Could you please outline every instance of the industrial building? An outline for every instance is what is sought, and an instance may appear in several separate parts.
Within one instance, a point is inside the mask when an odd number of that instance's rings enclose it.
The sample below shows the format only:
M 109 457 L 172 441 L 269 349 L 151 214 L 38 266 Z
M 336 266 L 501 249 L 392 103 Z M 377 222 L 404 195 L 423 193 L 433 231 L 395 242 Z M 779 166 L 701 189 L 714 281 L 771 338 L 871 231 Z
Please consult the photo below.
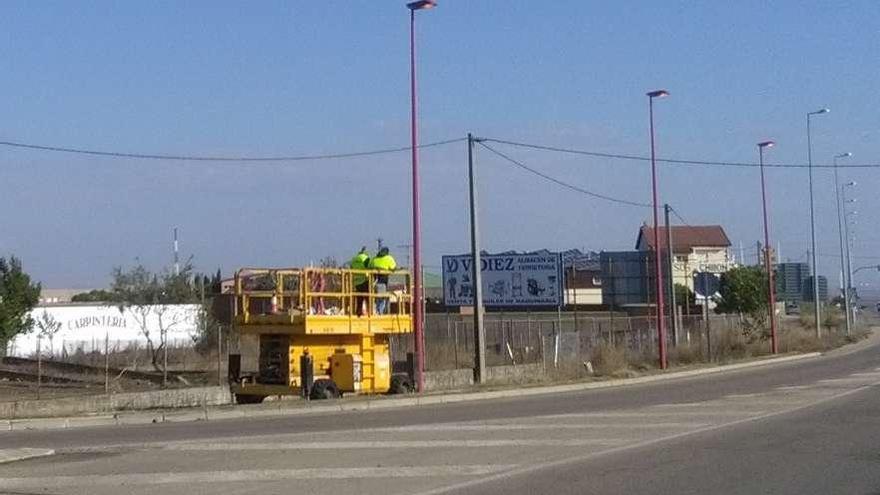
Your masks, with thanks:
M 781 302 L 797 303 L 804 301 L 805 284 L 806 280 L 811 278 L 811 272 L 809 264 L 805 262 L 787 262 L 776 264 L 776 278 L 777 300 Z M 826 295 L 827 293 L 827 282 L 826 284 Z M 812 294 L 809 299 L 812 300 Z
M 805 280 L 803 286 L 802 301 L 809 302 L 813 302 L 814 298 L 814 294 L 813 283 L 814 277 L 810 276 Z M 828 285 L 827 278 L 823 276 L 818 276 L 818 289 L 820 302 L 827 302 L 828 298 Z

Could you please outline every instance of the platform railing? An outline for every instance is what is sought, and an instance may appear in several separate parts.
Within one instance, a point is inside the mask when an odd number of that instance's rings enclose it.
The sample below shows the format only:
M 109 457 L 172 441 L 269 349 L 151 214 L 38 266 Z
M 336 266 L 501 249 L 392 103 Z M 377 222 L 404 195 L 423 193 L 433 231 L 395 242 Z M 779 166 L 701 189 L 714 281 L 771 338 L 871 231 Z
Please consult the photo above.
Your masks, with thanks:
M 237 318 L 246 323 L 250 321 L 252 315 L 280 315 L 318 317 L 325 316 L 332 317 L 347 316 L 353 318 L 375 318 L 391 316 L 408 316 L 412 314 L 412 289 L 410 272 L 403 270 L 396 271 L 358 270 L 343 268 L 285 268 L 281 269 L 263 268 L 241 268 L 235 275 L 234 283 L 235 299 L 234 313 Z M 387 292 L 376 292 L 378 277 L 388 277 Z M 358 291 L 356 287 L 366 282 L 367 291 Z M 385 300 L 385 311 L 380 313 L 379 302 Z

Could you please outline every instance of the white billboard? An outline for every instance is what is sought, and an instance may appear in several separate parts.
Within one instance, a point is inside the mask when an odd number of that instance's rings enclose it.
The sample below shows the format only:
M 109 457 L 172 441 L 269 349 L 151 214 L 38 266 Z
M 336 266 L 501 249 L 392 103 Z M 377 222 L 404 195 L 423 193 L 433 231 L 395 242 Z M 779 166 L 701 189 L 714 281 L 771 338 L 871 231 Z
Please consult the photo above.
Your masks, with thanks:
M 160 327 L 166 330 L 169 343 L 177 346 L 193 344 L 198 334 L 198 314 L 201 306 L 193 304 L 146 306 L 140 311 L 127 308 L 121 311 L 116 305 L 66 305 L 35 307 L 29 315 L 35 320 L 48 319 L 57 323 L 57 331 L 41 338 L 40 346 L 42 351 L 48 354 L 60 354 L 65 350 L 70 352 L 80 347 L 87 351 L 98 350 L 102 351 L 107 338 L 111 347 L 118 348 L 133 344 L 146 345 L 147 335 L 158 346 Z M 41 330 L 36 326 L 30 332 L 16 336 L 7 344 L 8 355 L 25 357 L 35 353 Z
M 558 253 L 543 253 L 541 254 L 515 254 L 481 255 L 482 300 L 485 306 L 561 306 L 562 283 L 561 258 Z M 473 306 L 472 259 L 471 255 L 459 255 L 442 257 L 443 272 L 444 304 L 451 306 Z

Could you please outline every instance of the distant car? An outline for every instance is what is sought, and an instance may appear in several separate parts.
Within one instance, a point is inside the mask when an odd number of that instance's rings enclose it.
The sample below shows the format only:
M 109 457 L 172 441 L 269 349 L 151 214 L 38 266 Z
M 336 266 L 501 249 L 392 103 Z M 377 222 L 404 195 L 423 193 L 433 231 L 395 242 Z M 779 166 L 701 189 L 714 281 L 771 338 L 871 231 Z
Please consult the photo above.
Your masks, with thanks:
M 795 315 L 800 314 L 800 309 L 798 304 L 793 302 L 789 302 L 785 304 L 785 314 L 790 315 Z

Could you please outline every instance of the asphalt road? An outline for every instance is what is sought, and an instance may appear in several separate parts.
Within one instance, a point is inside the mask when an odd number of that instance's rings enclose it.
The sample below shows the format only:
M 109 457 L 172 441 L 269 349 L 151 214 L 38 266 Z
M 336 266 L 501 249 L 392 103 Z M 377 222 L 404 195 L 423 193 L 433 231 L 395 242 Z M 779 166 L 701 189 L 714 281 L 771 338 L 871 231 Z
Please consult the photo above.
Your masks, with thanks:
M 0 466 L 0 493 L 108 494 L 113 493 L 215 494 L 232 493 L 388 494 L 407 493 L 597 493 L 711 493 L 715 494 L 812 493 L 880 494 L 880 344 L 875 340 L 816 359 L 717 375 L 611 389 L 555 395 L 366 412 L 197 423 L 0 433 L 0 447 L 49 447 L 60 451 L 54 456 Z

